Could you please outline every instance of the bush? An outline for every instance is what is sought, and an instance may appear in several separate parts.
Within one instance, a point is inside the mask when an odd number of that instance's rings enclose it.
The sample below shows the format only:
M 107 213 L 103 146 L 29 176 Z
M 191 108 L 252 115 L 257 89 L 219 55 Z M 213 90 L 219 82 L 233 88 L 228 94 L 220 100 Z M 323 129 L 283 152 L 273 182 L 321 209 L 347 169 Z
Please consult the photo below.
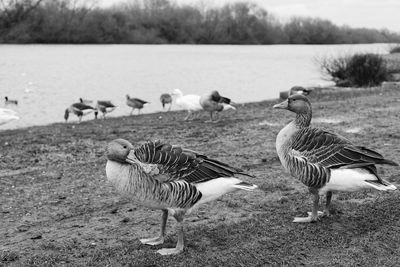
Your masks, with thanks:
M 400 44 L 393 46 L 389 48 L 389 53 L 391 54 L 396 53 L 400 53 Z
M 389 74 L 385 61 L 380 55 L 367 53 L 368 54 L 358 54 L 336 57 L 338 58 L 324 58 L 318 62 L 323 73 L 329 77 L 329 79 L 335 82 L 337 86 L 358 87 L 367 86 L 367 87 L 379 85 L 386 80 Z

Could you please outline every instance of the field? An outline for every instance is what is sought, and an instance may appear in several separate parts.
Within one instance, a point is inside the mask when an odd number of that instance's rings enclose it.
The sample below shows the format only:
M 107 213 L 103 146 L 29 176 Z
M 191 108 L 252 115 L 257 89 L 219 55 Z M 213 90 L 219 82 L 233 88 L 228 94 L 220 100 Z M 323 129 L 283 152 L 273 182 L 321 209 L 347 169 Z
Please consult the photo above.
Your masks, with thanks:
M 239 266 L 293 265 L 394 266 L 400 262 L 400 190 L 389 193 L 373 191 L 335 194 L 333 200 L 335 211 L 333 216 L 312 224 L 293 224 L 293 217 L 306 215 L 311 209 L 311 198 L 306 187 L 283 171 L 275 150 L 275 138 L 278 132 L 295 115 L 287 111 L 271 109 L 276 100 L 239 105 L 237 111 L 222 112 L 219 123 L 205 123 L 209 116 L 204 113 L 192 122 L 183 122 L 184 112 L 159 113 L 66 124 L 62 123 L 0 132 L 0 266 Z M 185 218 L 185 236 L 186 248 L 182 254 L 174 256 L 161 256 L 154 252 L 159 248 L 175 246 L 176 236 L 174 219 L 168 219 L 166 244 L 154 247 L 142 245 L 137 239 L 157 234 L 162 212 L 149 210 L 133 203 L 126 197 L 120 196 L 105 180 L 105 145 L 114 138 L 126 138 L 136 145 L 148 140 L 159 139 L 195 150 L 243 169 L 257 178 L 242 178 L 259 186 L 259 191 L 232 193 L 202 207 Z M 324 89 L 313 92 L 310 97 L 313 104 L 314 125 L 326 128 L 379 152 L 389 159 L 400 162 L 400 87 L 393 85 L 382 88 L 362 89 Z M 380 166 L 379 170 L 384 178 L 400 187 L 400 167 Z

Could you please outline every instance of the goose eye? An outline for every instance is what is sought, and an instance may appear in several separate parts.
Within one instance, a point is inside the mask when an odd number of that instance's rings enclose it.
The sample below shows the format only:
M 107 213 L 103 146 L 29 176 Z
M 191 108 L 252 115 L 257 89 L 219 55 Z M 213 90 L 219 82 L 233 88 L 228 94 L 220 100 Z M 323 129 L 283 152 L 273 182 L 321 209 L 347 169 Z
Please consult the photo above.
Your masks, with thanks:
M 123 148 L 126 149 L 127 147 L 128 146 L 124 145 Z

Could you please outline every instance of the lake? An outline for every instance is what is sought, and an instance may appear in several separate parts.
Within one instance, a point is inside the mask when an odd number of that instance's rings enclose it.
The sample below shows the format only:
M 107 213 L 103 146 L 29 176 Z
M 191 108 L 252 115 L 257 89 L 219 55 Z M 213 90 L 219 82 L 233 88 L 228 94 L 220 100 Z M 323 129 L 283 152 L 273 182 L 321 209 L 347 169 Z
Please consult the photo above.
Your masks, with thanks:
M 0 126 L 1 130 L 63 121 L 64 110 L 80 98 L 95 100 L 110 100 L 119 107 L 108 116 L 128 115 L 131 109 L 125 104 L 125 94 L 151 102 L 142 109 L 143 113 L 162 111 L 159 96 L 163 93 L 171 92 L 178 87 L 185 94 L 201 94 L 216 90 L 238 103 L 249 102 L 277 98 L 280 91 L 286 90 L 295 85 L 307 86 L 326 85 L 327 81 L 323 79 L 315 60 L 317 57 L 341 55 L 354 52 L 364 52 L 387 53 L 388 44 L 370 44 L 366 45 L 270 45 L 248 46 L 214 45 L 0 45 L 0 107 L 11 108 L 17 112 L 21 119 Z M 18 106 L 4 106 L 4 96 L 19 100 Z M 73 114 L 69 120 L 76 123 L 77 117 Z M 93 115 L 87 115 L 83 120 L 93 119 Z

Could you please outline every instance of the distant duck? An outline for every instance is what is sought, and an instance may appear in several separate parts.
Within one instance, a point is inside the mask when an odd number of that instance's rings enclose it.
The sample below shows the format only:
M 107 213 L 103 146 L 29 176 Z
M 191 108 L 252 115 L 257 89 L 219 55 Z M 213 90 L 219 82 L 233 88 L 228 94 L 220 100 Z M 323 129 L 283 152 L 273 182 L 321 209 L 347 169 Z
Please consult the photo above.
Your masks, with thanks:
M 116 106 L 111 103 L 111 101 L 97 101 L 97 103 L 95 107 L 95 119 L 97 119 L 98 113 L 98 111 L 102 112 L 103 116 L 103 119 L 105 119 L 106 112 L 107 113 L 109 113 L 115 110 Z
M 14 105 L 18 105 L 18 101 L 17 100 L 13 100 L 9 99 L 6 95 L 5 97 L 5 104 L 7 105 L 11 105 L 9 104 Z
M 189 95 L 183 95 L 182 91 L 178 89 L 175 89 L 171 94 L 175 99 L 176 104 L 181 108 L 188 111 L 188 115 L 184 118 L 184 120 L 188 120 L 191 116 L 194 111 L 197 111 L 202 110 L 202 106 L 200 104 L 200 96 L 191 94 Z
M 227 193 L 241 189 L 249 191 L 254 190 L 257 186 L 243 181 L 233 176 L 240 175 L 250 176 L 239 169 L 218 161 L 196 152 L 158 141 L 148 142 L 137 148 L 127 141 L 122 139 L 116 139 L 108 144 L 107 153 L 106 175 L 109 182 L 115 186 L 117 190 L 128 196 L 134 201 L 149 208 L 162 210 L 161 230 L 159 236 L 151 238 L 141 239 L 141 243 L 149 245 L 159 245 L 164 243 L 166 224 L 169 212 L 177 221 L 178 240 L 175 248 L 164 248 L 157 251 L 163 255 L 176 254 L 182 252 L 184 248 L 183 218 L 185 214 L 190 212 L 202 204 L 214 200 Z
M 274 106 L 274 108 L 285 109 L 296 113 L 296 119 L 291 122 L 282 129 L 277 136 L 276 143 L 277 152 L 281 162 L 286 171 L 309 187 L 309 191 L 313 194 L 314 198 L 312 211 L 308 217 L 302 218 L 295 218 L 294 222 L 312 222 L 316 221 L 323 215 L 330 216 L 330 205 L 333 192 L 346 191 L 351 192 L 366 189 L 375 189 L 383 191 L 394 190 L 397 188 L 377 175 L 377 171 L 376 164 L 385 164 L 398 166 L 398 164 L 390 160 L 385 159 L 381 154 L 367 148 L 353 144 L 352 142 L 345 138 L 336 134 L 328 132 L 319 128 L 310 127 L 310 123 L 312 118 L 312 109 L 310 101 L 303 95 L 296 94 L 291 96 L 283 102 Z M 318 212 L 319 199 L 319 195 L 326 193 L 326 205 L 323 213 Z
M 138 109 L 138 114 L 140 114 L 140 110 L 143 108 L 144 104 L 150 103 L 149 102 L 136 98 L 130 98 L 130 96 L 128 95 L 126 95 L 127 101 L 126 99 L 126 103 L 129 107 L 133 107 L 132 108 L 130 115 L 132 115 L 135 109 Z
M 88 100 L 81 98 L 79 98 L 79 102 L 85 104 L 89 104 L 93 103 L 93 100 Z
M 93 107 L 79 102 L 80 103 L 75 103 L 73 104 L 65 110 L 64 118 L 67 123 L 69 117 L 69 113 L 72 113 L 79 117 L 79 122 L 81 122 L 83 116 L 89 114 L 95 110 Z
M 172 103 L 172 98 L 171 94 L 165 93 L 160 96 L 160 100 L 162 104 L 164 110 L 166 104 L 170 104 L 169 105 L 168 111 L 170 111 Z
M 222 112 L 220 111 L 231 109 L 236 110 L 235 106 L 229 105 L 232 103 L 230 99 L 225 97 L 221 96 L 218 91 L 212 91 L 212 92 L 201 96 L 200 100 L 200 104 L 204 110 L 210 112 L 210 122 L 213 122 L 213 113 L 216 112 Z
M 301 86 L 293 86 L 289 91 L 289 96 L 291 95 L 298 94 L 305 95 L 305 96 L 309 95 L 312 91 L 313 90 L 309 88 L 305 88 Z
M 18 120 L 19 118 L 16 112 L 10 109 L 8 109 L 0 108 L 0 125 L 2 125 L 14 120 Z

